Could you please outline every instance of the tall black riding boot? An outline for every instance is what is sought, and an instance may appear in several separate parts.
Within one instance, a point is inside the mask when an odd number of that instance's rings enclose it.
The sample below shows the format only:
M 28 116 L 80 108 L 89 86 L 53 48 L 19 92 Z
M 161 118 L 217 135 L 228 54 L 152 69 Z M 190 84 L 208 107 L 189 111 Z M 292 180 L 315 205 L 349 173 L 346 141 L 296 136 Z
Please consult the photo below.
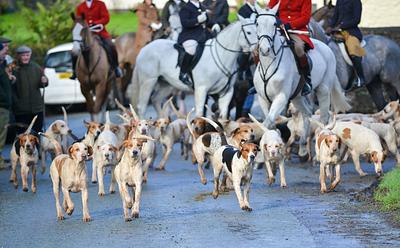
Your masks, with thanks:
M 193 87 L 193 82 L 191 81 L 189 73 L 190 73 L 190 69 L 192 60 L 194 56 L 187 53 L 185 53 L 182 63 L 180 72 L 179 79 L 185 84 L 191 87 Z
M 358 80 L 354 82 L 354 84 L 353 86 L 357 88 L 361 87 L 365 85 L 365 79 L 362 64 L 362 57 L 354 56 L 352 56 L 351 59 L 353 63 L 353 65 L 358 77 Z
M 115 46 L 114 43 L 112 47 L 111 45 L 111 53 L 112 53 L 111 57 L 112 62 L 111 60 L 112 67 L 114 68 L 115 75 L 117 78 L 121 78 L 123 75 L 123 73 L 120 67 L 119 68 L 118 59 L 118 54 Z
M 77 78 L 76 73 L 76 65 L 78 57 L 79 56 L 72 54 L 74 53 L 71 53 L 72 67 L 72 74 L 70 78 L 71 80 L 75 80 Z
M 304 96 L 305 96 L 311 93 L 312 92 L 312 88 L 310 72 L 310 68 L 307 57 L 308 56 L 304 55 L 303 56 L 299 58 L 300 65 L 301 69 L 301 73 L 305 81 L 305 83 L 302 89 L 301 95 Z

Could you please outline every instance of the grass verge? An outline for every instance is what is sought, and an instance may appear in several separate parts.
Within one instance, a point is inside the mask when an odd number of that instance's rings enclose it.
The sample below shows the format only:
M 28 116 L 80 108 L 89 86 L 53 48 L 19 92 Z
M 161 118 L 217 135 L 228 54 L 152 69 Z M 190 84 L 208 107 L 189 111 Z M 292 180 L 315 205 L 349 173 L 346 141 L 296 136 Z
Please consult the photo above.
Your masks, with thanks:
M 395 168 L 386 174 L 380 183 L 376 190 L 374 194 L 374 199 L 379 203 L 381 210 L 385 211 L 394 212 L 400 212 L 400 168 Z M 400 216 L 398 215 L 395 217 L 396 221 L 400 221 Z

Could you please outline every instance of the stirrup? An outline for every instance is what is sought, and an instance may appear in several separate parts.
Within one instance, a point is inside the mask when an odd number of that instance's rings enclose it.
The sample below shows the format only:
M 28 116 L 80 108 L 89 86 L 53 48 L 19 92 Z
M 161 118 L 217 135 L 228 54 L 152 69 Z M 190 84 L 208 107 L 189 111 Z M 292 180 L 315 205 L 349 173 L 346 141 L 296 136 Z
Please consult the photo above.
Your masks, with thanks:
M 352 88 L 355 89 L 363 87 L 365 84 L 366 83 L 362 80 L 361 80 L 360 76 L 359 78 L 358 76 L 356 81 L 354 81 Z
M 256 87 L 251 87 L 247 92 L 248 95 L 252 95 L 257 93 L 256 89 L 254 88 Z
M 180 73 L 179 78 L 184 84 L 192 88 L 193 88 L 193 84 L 190 79 L 189 75 L 186 73 Z
M 307 82 L 306 81 L 302 89 L 301 95 L 304 96 L 309 95 L 312 91 L 312 84 Z
M 74 71 L 73 74 L 68 78 L 71 80 L 76 80 L 77 78 L 76 74 Z

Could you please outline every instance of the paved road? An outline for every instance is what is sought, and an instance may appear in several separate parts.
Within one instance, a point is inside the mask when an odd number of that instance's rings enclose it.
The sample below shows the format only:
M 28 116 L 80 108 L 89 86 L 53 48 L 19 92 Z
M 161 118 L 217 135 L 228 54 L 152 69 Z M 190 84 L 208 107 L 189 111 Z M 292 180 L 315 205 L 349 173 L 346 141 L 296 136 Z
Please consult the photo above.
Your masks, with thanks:
M 212 183 L 203 186 L 200 182 L 196 167 L 180 159 L 177 145 L 164 172 L 150 171 L 148 184 L 144 186 L 142 197 L 140 218 L 128 223 L 123 221 L 122 206 L 119 194 L 107 195 L 101 198 L 97 196 L 97 185 L 89 183 L 89 206 L 92 222 L 86 224 L 82 222 L 82 208 L 79 194 L 72 195 L 76 208 L 72 216 L 61 222 L 56 221 L 55 201 L 52 191 L 52 185 L 47 171 L 45 175 L 39 175 L 37 193 L 24 193 L 21 188 L 15 190 L 8 181 L 10 170 L 0 171 L 0 247 L 154 247 L 284 247 L 400 247 L 400 230 L 389 226 L 380 214 L 368 210 L 359 203 L 352 200 L 348 193 L 367 186 L 374 180 L 373 175 L 360 179 L 351 164 L 343 166 L 343 180 L 335 192 L 323 195 L 319 194 L 318 168 L 296 163 L 287 165 L 287 175 L 288 189 L 281 189 L 277 184 L 271 187 L 266 185 L 264 170 L 255 170 L 250 197 L 250 203 L 253 209 L 251 213 L 240 211 L 234 192 L 222 195 L 216 201 L 211 197 Z M 79 135 L 83 135 L 82 118 L 89 118 L 85 113 L 70 114 L 70 127 Z M 384 167 L 385 171 L 394 165 L 394 160 L 388 159 Z M 373 166 L 364 164 L 363 168 L 372 175 Z M 212 175 L 211 170 L 207 170 L 207 178 L 211 183 Z M 109 184 L 110 175 L 106 176 L 106 188 Z M 88 171 L 90 176 L 91 168 L 89 164 Z M 49 118 L 53 121 L 57 116 Z

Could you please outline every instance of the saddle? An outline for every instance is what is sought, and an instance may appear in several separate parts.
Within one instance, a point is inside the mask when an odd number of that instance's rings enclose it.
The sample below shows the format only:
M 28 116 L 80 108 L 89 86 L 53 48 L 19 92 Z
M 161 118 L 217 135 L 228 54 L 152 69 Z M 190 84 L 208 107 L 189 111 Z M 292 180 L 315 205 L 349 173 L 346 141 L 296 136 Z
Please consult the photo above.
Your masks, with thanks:
M 336 34 L 332 36 L 332 40 L 337 44 L 342 55 L 345 61 L 349 66 L 353 67 L 353 63 L 348 52 L 347 47 L 346 47 L 344 38 L 339 34 Z M 361 42 L 361 47 L 365 47 L 366 43 L 367 42 L 363 39 Z
M 198 44 L 196 51 L 191 63 L 190 67 L 190 71 L 193 70 L 199 61 L 201 57 L 205 46 L 203 42 L 202 44 Z M 182 45 L 181 45 L 175 42 L 174 47 L 178 52 L 178 58 L 176 67 L 181 67 L 183 62 L 184 54 L 185 56 L 185 51 Z

